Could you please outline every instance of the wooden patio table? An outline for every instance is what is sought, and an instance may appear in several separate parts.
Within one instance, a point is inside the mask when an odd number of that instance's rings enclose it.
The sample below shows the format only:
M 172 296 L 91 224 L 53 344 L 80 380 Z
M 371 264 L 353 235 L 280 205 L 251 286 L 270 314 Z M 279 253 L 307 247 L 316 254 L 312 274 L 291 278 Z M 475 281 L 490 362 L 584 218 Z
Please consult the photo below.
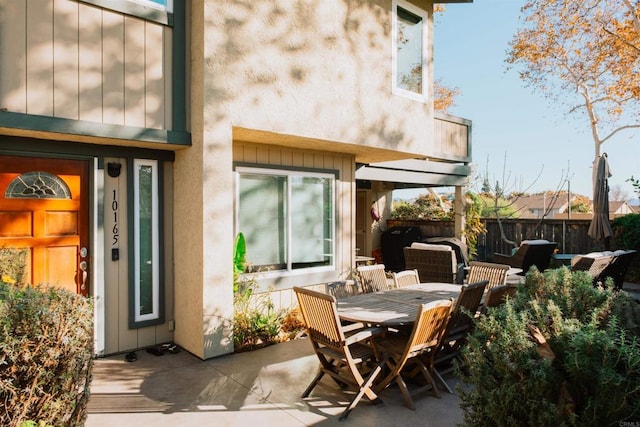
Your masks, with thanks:
M 337 300 L 337 309 L 339 316 L 342 320 L 382 326 L 394 326 L 409 325 L 414 323 L 419 305 L 445 299 L 456 298 L 460 295 L 461 285 L 445 283 L 422 283 L 384 291 L 368 293 Z

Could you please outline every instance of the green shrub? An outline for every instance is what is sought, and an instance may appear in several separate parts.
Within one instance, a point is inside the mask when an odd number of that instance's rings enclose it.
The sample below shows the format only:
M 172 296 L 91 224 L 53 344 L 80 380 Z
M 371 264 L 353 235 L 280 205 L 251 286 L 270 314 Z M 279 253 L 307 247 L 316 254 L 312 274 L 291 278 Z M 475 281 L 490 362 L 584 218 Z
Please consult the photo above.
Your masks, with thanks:
M 250 276 L 240 276 L 234 282 L 234 316 L 233 327 L 235 352 L 239 352 L 251 350 L 282 341 L 282 327 L 285 317 L 284 311 L 276 309 L 269 292 L 263 293 L 255 293 L 256 281 Z
M 611 224 L 613 233 L 612 244 L 612 248 L 617 249 L 631 249 L 640 250 L 640 214 L 628 214 L 614 219 Z M 635 283 L 640 283 L 640 255 L 638 255 L 632 260 L 624 280 Z
M 616 248 L 635 249 L 640 249 L 640 214 L 628 214 L 614 219 L 611 223 L 613 234 L 612 246 Z
M 4 403 L 0 415 L 0 426 L 82 426 L 86 417 L 86 405 L 88 400 L 93 362 L 93 314 L 91 300 L 64 290 L 44 287 L 17 286 L 1 281 L 0 286 L 0 402 Z
M 519 425 L 542 426 L 605 426 L 640 420 L 640 306 L 624 292 L 617 292 L 593 287 L 589 276 L 583 272 L 570 273 L 566 268 L 544 272 L 531 271 L 514 297 L 479 319 L 462 355 L 466 374 L 462 380 L 468 387 L 459 387 L 465 425 L 482 426 L 506 426 Z M 541 335 L 543 340 L 533 339 Z
M 23 249 L 15 249 L 3 247 L 0 250 L 0 282 L 19 285 L 23 283 L 26 263 L 26 259 L 27 251 Z

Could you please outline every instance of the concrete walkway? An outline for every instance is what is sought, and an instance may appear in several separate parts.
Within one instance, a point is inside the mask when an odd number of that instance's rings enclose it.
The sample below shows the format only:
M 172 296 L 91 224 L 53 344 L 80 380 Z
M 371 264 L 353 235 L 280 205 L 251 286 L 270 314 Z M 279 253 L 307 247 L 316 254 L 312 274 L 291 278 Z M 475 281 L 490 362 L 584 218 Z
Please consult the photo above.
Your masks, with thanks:
M 251 352 L 228 355 L 204 361 L 184 351 L 156 356 L 143 351 L 136 352 L 138 361 L 126 362 L 123 354 L 96 360 L 86 427 L 171 426 L 309 426 L 403 426 L 412 425 L 445 427 L 460 424 L 463 415 L 458 396 L 442 391 L 440 400 L 428 392 L 415 398 L 416 410 L 412 411 L 404 406 L 399 390 L 394 386 L 381 393 L 384 405 L 374 406 L 364 399 L 353 410 L 346 421 L 339 422 L 338 418 L 348 401 L 332 380 L 324 378 L 307 400 L 299 397 L 317 372 L 318 361 L 307 339 L 298 339 Z M 456 379 L 447 375 L 448 384 L 456 385 Z

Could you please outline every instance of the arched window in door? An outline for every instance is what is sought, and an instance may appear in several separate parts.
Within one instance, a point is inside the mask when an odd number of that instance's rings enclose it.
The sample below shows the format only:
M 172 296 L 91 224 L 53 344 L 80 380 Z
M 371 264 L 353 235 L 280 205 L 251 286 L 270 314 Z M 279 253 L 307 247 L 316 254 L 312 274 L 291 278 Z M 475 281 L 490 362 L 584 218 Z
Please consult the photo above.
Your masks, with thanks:
M 36 198 L 43 199 L 71 199 L 71 193 L 66 183 L 58 176 L 42 171 L 31 171 L 18 176 L 11 181 L 5 192 L 5 198 L 28 198 L 32 199 Z

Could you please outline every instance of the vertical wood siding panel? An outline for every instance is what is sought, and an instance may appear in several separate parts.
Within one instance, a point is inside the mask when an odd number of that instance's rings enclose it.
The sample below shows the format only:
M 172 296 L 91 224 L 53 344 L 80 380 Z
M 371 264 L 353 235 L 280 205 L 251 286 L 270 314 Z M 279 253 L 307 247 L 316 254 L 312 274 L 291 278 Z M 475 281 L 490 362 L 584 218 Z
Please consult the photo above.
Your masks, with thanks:
M 79 14 L 79 3 L 63 0 L 54 0 L 54 9 L 53 32 L 54 42 L 53 46 L 54 52 L 53 63 L 54 81 L 53 106 L 53 114 L 57 117 L 79 119 L 79 95 L 78 91 L 79 77 L 79 60 L 78 56 L 79 42 Z
M 53 0 L 27 0 L 27 35 L 26 39 L 27 51 L 27 113 L 31 114 L 53 116 Z
M 145 25 L 145 73 L 146 87 L 145 106 L 146 118 L 145 123 L 146 127 L 151 128 L 163 129 L 165 113 L 164 110 L 164 84 L 163 39 L 163 26 L 148 21 Z
M 282 150 L 276 149 L 270 149 L 269 152 L 269 164 L 277 165 L 281 166 L 282 164 Z
M 102 11 L 98 8 L 83 4 L 79 4 L 79 116 L 80 120 L 102 122 Z
M 104 123 L 124 125 L 124 19 L 123 15 L 105 11 L 103 14 L 103 50 L 102 54 L 103 66 L 103 119 Z
M 292 153 L 292 162 L 291 166 L 298 167 L 302 167 L 304 164 L 303 154 L 299 151 L 295 151 L 293 152 Z
M 258 164 L 262 164 L 264 165 L 269 164 L 269 151 L 268 147 L 263 146 L 259 146 L 258 148 L 257 146 L 257 156 L 256 161 Z
M 291 150 L 283 150 L 281 154 L 281 162 L 283 166 L 292 166 L 293 164 L 293 154 Z
M 314 154 L 312 153 L 306 152 L 304 153 L 303 154 L 303 164 L 302 166 L 306 168 L 312 168 L 314 165 Z
M 242 145 L 238 143 L 234 142 L 233 144 L 232 155 L 232 161 L 235 163 L 241 161 L 241 157 Z
M 145 126 L 145 66 L 144 62 L 145 28 L 144 22 L 139 19 L 130 17 L 125 17 L 125 37 L 124 42 L 125 82 L 125 125 L 143 127 Z
M 117 262 L 104 262 L 105 285 L 104 289 L 105 327 L 105 354 L 114 353 L 120 351 L 119 342 L 119 315 L 120 269 L 128 262 L 124 256 Z M 121 236 L 126 236 L 126 228 L 122 222 L 124 218 L 123 214 L 126 197 L 121 191 L 126 189 L 126 185 L 121 185 L 121 177 L 114 178 L 105 173 L 105 187 L 103 195 L 103 203 L 105 207 L 104 224 L 105 229 L 104 254 L 110 254 L 112 248 L 119 247 L 122 255 L 126 253 L 121 245 L 115 246 L 109 232 L 115 228 L 117 218 L 117 228 Z M 114 199 L 114 190 L 117 204 L 117 217 L 112 214 L 112 210 Z M 103 162 L 122 162 L 124 159 L 110 158 L 105 158 Z M 123 163 L 123 169 L 126 174 L 125 163 Z
M 26 113 L 27 107 L 26 77 L 27 73 L 26 24 L 27 19 L 26 2 L 13 0 L 0 0 L 0 8 L 2 12 L 0 16 L 0 58 L 11 58 L 11 60 L 0 60 L 0 108 L 7 108 L 8 111 Z
M 257 147 L 253 145 L 252 146 L 248 145 L 244 146 L 243 160 L 244 162 L 251 163 L 257 163 Z

